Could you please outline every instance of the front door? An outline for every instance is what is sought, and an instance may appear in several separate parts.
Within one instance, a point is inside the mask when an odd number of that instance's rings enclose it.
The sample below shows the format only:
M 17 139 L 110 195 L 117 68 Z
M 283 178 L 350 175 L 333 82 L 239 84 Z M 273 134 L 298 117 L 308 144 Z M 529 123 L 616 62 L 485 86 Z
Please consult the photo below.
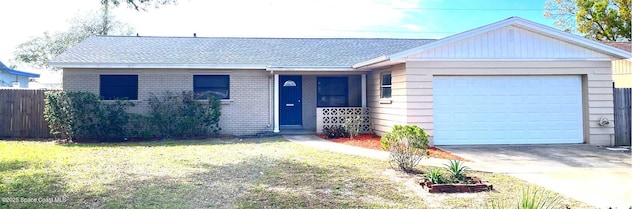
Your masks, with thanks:
M 279 85 L 280 90 L 279 93 L 280 115 L 280 125 L 302 126 L 302 93 L 301 76 L 280 76 Z

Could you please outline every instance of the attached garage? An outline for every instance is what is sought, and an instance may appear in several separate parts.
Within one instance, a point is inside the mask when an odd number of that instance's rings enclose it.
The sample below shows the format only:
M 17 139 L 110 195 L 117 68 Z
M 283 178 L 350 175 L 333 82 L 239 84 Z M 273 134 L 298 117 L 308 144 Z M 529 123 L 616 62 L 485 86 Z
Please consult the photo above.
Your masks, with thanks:
M 435 145 L 516 144 L 557 144 L 584 143 L 596 145 L 610 145 L 613 141 L 614 132 L 612 78 L 612 60 L 626 59 L 632 55 L 628 52 L 533 22 L 515 17 L 457 34 L 405 51 L 377 58 L 362 64 L 372 71 L 367 74 L 369 87 L 368 103 L 377 135 L 389 132 L 393 124 L 411 124 L 420 126 L 432 136 L 431 142 Z M 379 99 L 380 77 L 384 73 L 392 74 L 391 98 Z M 608 120 L 610 124 L 600 124 L 600 120 Z
M 582 97 L 581 76 L 573 75 L 571 76 L 434 76 L 433 81 L 434 107 L 434 135 L 438 137 L 435 145 L 490 144 L 541 144 L 564 143 L 583 143 Z

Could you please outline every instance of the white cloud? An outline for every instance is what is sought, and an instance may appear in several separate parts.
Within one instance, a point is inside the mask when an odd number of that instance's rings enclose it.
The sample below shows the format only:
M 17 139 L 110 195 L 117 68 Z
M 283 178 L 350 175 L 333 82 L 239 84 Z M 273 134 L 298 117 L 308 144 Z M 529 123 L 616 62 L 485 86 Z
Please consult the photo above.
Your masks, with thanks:
M 350 1 L 336 0 L 310 1 L 285 0 L 273 1 L 247 0 L 219 2 L 221 1 L 192 0 L 187 2 L 182 2 L 177 6 L 166 7 L 144 13 L 129 11 L 120 11 L 121 17 L 132 17 L 123 19 L 133 22 L 135 26 L 142 35 L 178 35 L 187 36 L 195 32 L 204 36 L 305 36 L 303 37 L 341 35 L 346 31 L 356 31 L 380 26 L 401 24 L 408 15 L 403 10 L 393 9 L 399 7 L 417 7 L 417 0 L 399 1 L 351 0 Z

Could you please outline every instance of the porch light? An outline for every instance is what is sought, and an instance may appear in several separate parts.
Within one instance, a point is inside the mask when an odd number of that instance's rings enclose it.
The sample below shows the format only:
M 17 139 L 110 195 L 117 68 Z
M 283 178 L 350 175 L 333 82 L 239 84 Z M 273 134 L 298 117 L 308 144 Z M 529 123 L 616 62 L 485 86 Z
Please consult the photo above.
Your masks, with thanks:
M 283 86 L 285 87 L 296 86 L 296 83 L 295 82 L 291 80 L 286 80 L 288 81 L 284 82 Z

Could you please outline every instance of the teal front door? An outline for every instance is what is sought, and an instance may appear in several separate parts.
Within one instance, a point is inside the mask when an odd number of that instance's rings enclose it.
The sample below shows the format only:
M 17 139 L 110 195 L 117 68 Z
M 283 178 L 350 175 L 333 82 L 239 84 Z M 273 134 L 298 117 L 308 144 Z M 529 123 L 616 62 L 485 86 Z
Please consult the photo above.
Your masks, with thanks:
M 302 125 L 302 93 L 301 76 L 280 76 L 279 85 L 280 90 L 279 92 L 280 116 L 279 121 L 280 125 L 289 125 L 293 126 Z

